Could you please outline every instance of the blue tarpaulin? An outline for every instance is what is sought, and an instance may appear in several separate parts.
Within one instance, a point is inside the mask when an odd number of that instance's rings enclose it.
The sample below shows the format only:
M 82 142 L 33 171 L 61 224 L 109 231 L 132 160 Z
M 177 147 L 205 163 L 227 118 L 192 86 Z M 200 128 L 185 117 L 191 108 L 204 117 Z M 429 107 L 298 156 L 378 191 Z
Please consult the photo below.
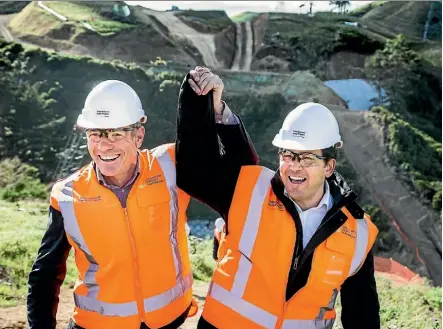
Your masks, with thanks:
M 375 105 L 372 100 L 378 98 L 379 96 L 375 86 L 366 81 L 362 79 L 348 79 L 344 80 L 330 80 L 323 83 L 330 88 L 338 95 L 348 104 L 348 108 L 355 111 L 368 110 L 371 106 Z M 382 91 L 383 98 L 386 96 L 383 90 Z

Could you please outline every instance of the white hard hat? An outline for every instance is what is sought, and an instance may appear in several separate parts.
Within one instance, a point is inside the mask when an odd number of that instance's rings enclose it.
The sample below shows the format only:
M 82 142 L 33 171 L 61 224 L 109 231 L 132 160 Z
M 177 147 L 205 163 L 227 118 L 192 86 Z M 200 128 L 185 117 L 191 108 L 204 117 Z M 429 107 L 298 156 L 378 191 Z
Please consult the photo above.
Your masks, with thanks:
M 77 125 L 84 128 L 88 128 L 109 129 L 123 127 L 133 124 L 140 121 L 145 123 L 146 117 L 140 99 L 134 90 L 124 82 L 116 80 L 108 80 L 100 83 L 88 94 L 82 112 L 78 117 L 77 121 Z
M 275 137 L 272 143 L 274 146 L 285 149 L 300 150 L 314 150 L 325 149 L 341 142 L 341 137 L 339 133 L 339 127 L 335 117 L 329 109 L 322 105 L 317 103 L 305 103 L 298 106 L 287 115 L 279 132 Z

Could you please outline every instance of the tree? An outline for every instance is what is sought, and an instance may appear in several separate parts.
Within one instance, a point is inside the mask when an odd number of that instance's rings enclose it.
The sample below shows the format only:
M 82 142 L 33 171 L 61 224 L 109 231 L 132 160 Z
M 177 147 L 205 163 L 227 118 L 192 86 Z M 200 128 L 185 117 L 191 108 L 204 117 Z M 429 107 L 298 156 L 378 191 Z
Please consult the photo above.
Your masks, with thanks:
M 61 126 L 65 118 L 56 112 L 54 106 L 57 102 L 50 96 L 57 88 L 46 89 L 43 81 L 33 82 L 27 80 L 27 76 L 31 70 L 28 66 L 28 60 L 24 54 L 21 45 L 12 43 L 8 46 L 3 48 L 0 56 L 0 159 L 18 157 L 21 161 L 30 163 L 38 168 L 42 178 L 49 174 L 47 170 L 59 150 L 61 138 Z
M 384 90 L 389 100 L 390 106 L 392 110 L 408 115 L 410 111 L 425 115 L 439 119 L 441 111 L 441 89 L 437 92 L 434 86 L 430 85 L 431 78 L 425 74 L 420 55 L 409 48 L 404 35 L 399 35 L 394 39 L 388 40 L 382 50 L 378 50 L 373 56 L 366 59 L 365 66 L 365 71 L 367 76 L 375 85 L 381 96 L 381 90 Z M 380 103 L 383 103 L 383 99 L 379 99 Z
M 332 5 L 336 6 L 336 8 L 338 8 L 341 14 L 344 14 L 346 11 L 346 6 L 347 8 L 350 4 L 350 1 L 330 1 L 329 4 Z

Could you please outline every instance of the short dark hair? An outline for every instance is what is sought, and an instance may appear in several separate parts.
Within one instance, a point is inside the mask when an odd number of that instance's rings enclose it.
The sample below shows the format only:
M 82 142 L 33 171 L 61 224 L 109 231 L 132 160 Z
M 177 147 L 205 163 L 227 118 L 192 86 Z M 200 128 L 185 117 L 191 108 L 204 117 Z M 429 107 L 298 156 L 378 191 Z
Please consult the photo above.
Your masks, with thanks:
M 338 153 L 338 149 L 335 145 L 325 149 L 322 149 L 322 155 L 328 159 L 325 160 L 333 159 L 337 159 Z

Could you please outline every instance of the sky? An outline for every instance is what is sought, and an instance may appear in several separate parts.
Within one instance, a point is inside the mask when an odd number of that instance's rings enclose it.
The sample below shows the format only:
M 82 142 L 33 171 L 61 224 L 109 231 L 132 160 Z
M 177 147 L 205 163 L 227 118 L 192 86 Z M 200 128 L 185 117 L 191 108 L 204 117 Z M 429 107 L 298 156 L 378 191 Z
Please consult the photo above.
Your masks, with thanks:
M 278 5 L 279 1 L 124 1 L 130 5 L 139 5 L 156 10 L 162 10 L 170 9 L 172 5 L 178 6 L 181 9 L 208 10 L 225 10 L 228 16 L 232 16 L 245 11 L 268 12 L 274 11 Z M 308 1 L 280 1 L 284 3 L 284 10 L 278 10 L 281 11 L 299 13 L 305 13 L 309 12 L 309 6 Z M 329 5 L 329 1 L 315 1 L 313 7 L 313 11 L 330 11 L 333 7 Z M 351 6 L 348 8 L 352 9 L 364 5 L 373 1 L 351 1 Z M 306 5 L 300 8 L 304 3 Z

